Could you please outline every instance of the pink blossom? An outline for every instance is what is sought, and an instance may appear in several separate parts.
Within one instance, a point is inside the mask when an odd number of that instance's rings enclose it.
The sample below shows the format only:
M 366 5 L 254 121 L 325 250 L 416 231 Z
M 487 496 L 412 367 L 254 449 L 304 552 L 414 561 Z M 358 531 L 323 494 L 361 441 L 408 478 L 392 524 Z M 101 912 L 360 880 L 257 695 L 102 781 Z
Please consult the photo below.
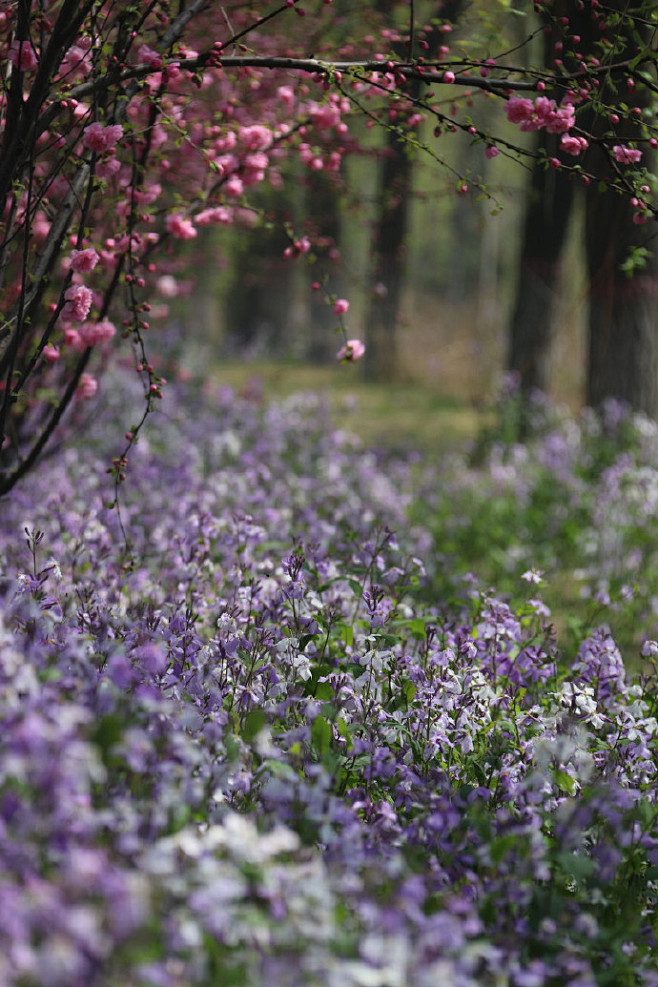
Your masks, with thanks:
M 530 99 L 515 97 L 510 98 L 506 104 L 505 110 L 508 120 L 519 125 L 520 129 L 525 132 L 540 130 L 545 127 L 548 133 L 565 133 L 575 123 L 575 112 L 572 103 L 557 108 L 555 101 L 543 96 L 538 96 L 534 104 Z
M 67 326 L 64 330 L 64 340 L 65 346 L 74 350 L 77 352 L 83 352 L 86 348 L 84 341 L 77 330 L 71 326 Z
M 336 355 L 337 361 L 354 362 L 360 359 L 365 354 L 365 346 L 359 339 L 352 339 L 342 346 Z
M 97 153 L 105 153 L 113 149 L 123 134 L 123 127 L 119 124 L 104 127 L 98 122 L 94 122 L 85 129 L 83 136 L 83 143 L 85 147 Z
M 91 322 L 83 324 L 79 330 L 79 334 L 86 347 L 97 345 L 110 339 L 116 334 L 116 329 L 113 323 L 109 319 L 104 319 L 98 322 Z
M 240 128 L 239 135 L 242 142 L 249 150 L 262 150 L 271 146 L 272 142 L 272 132 L 267 128 L 259 124 Z
M 577 156 L 588 147 L 588 142 L 585 138 L 567 134 L 563 134 L 561 140 L 561 150 L 573 156 Z
M 556 102 L 544 96 L 538 96 L 535 102 L 533 115 L 530 121 L 520 127 L 521 130 L 538 130 L 547 125 L 551 122 L 556 110 Z
M 568 104 L 551 111 L 548 115 L 545 124 L 547 132 L 557 134 L 566 132 L 575 124 L 575 111 L 572 104 Z
M 96 394 L 98 387 L 98 383 L 96 379 L 93 375 L 87 373 L 83 373 L 80 379 L 80 381 L 76 390 L 76 398 L 79 400 L 85 400 L 91 398 Z
M 185 240 L 194 239 L 197 235 L 197 231 L 190 219 L 180 214 L 170 214 L 166 217 L 165 224 L 167 231 L 174 237 L 178 239 Z
M 213 145 L 215 151 L 219 153 L 225 153 L 231 150 L 236 146 L 237 140 L 235 132 L 229 130 L 226 134 L 216 140 Z
M 612 150 L 613 156 L 617 162 L 626 164 L 639 162 L 642 156 L 642 150 L 631 148 L 624 145 L 615 145 Z
M 195 215 L 195 223 L 199 226 L 204 226 L 215 223 L 220 224 L 230 224 L 232 220 L 232 215 L 231 210 L 224 206 L 209 207 Z
M 84 273 L 91 272 L 99 261 L 99 255 L 95 249 L 91 247 L 80 250 L 74 249 L 71 253 L 71 267 L 73 271 Z
M 38 64 L 38 57 L 33 47 L 30 42 L 14 40 L 11 45 L 9 50 L 8 57 L 10 61 L 15 67 L 21 71 L 29 71 L 35 69 Z
M 455 73 L 449 70 L 443 73 L 442 81 L 447 84 L 451 84 L 455 82 Z
M 120 162 L 114 157 L 109 156 L 102 161 L 99 161 L 96 167 L 96 173 L 98 177 L 104 180 L 108 180 L 116 174 L 120 170 L 121 166 Z
M 309 252 L 311 247 L 311 243 L 308 237 L 305 236 L 294 242 L 292 246 L 287 247 L 284 251 L 284 257 L 288 258 L 293 257 L 298 257 Z
M 347 312 L 350 304 L 348 300 L 344 299 L 337 299 L 333 307 L 333 311 L 336 316 L 341 316 Z
M 159 277 L 156 283 L 157 290 L 166 298 L 175 298 L 179 293 L 179 288 L 178 283 L 172 275 L 165 274 Z
M 237 175 L 233 175 L 225 182 L 224 189 L 226 194 L 232 197 L 238 197 L 244 192 L 244 183 Z
M 75 285 L 69 287 L 66 291 L 64 296 L 66 300 L 62 310 L 62 314 L 63 318 L 73 321 L 82 322 L 86 319 L 92 304 L 92 293 L 89 288 L 82 285 Z
M 323 105 L 312 104 L 310 111 L 314 124 L 321 129 L 329 129 L 336 126 L 340 123 L 341 119 L 340 109 L 333 103 L 321 104 Z
M 46 344 L 42 351 L 42 355 L 45 360 L 50 363 L 56 362 L 60 357 L 60 352 L 59 347 L 52 344 Z
M 32 233 L 37 242 L 42 242 L 50 232 L 51 224 L 44 212 L 38 211 L 32 225 Z
M 280 86 L 277 90 L 277 94 L 281 102 L 287 110 L 293 107 L 295 100 L 294 90 L 289 86 Z
M 152 204 L 160 195 L 162 191 L 162 188 L 160 184 L 154 182 L 145 189 L 135 189 L 134 194 L 135 202 L 141 207 L 142 207 Z
M 485 155 L 488 159 L 492 159 L 499 155 L 499 149 L 494 146 L 488 146 L 485 150 Z
M 505 106 L 505 112 L 508 120 L 515 124 L 521 124 L 532 119 L 534 111 L 534 105 L 532 100 L 526 98 L 512 97 L 507 102 Z
M 138 64 L 145 65 L 154 70 L 159 70 L 162 66 L 162 58 L 158 53 L 145 44 L 138 49 Z

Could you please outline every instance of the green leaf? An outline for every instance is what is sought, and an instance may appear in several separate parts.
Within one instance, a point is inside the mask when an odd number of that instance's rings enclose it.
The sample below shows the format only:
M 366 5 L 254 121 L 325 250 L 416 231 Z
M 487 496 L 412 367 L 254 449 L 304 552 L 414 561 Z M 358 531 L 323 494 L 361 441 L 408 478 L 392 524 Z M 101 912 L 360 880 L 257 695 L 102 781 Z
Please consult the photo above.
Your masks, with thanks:
M 363 594 L 363 588 L 361 584 L 358 580 L 349 577 L 347 581 L 354 594 L 360 598 Z
M 344 624 L 340 624 L 337 629 L 341 636 L 346 646 L 352 647 L 354 638 L 353 627 L 350 625 Z
M 250 711 L 246 716 L 241 732 L 242 738 L 248 743 L 252 741 L 263 728 L 266 722 L 266 715 L 264 711 L 258 708 Z
M 332 738 L 332 729 L 330 724 L 323 716 L 319 716 L 314 719 L 311 729 L 311 736 L 313 744 L 317 751 L 322 755 L 326 754 L 330 749 Z
M 406 624 L 407 629 L 411 636 L 418 640 L 425 640 L 426 636 L 426 621 L 422 618 L 414 618 L 409 621 Z
M 122 735 L 123 721 L 117 714 L 107 714 L 99 720 L 91 736 L 91 741 L 100 748 L 102 759 L 106 761 L 111 748 L 120 741 Z
M 405 697 L 408 703 L 412 702 L 416 695 L 417 690 L 415 684 L 410 680 L 406 680 L 403 685 L 402 690 Z
M 593 874 L 595 867 L 594 862 L 588 857 L 571 853 L 565 851 L 563 852 L 558 852 L 555 857 L 557 863 L 563 873 L 578 881 L 582 881 L 588 878 Z
M 560 790 L 565 791 L 572 796 L 575 794 L 576 788 L 576 781 L 565 771 L 561 769 L 555 769 L 553 772 L 554 779 Z

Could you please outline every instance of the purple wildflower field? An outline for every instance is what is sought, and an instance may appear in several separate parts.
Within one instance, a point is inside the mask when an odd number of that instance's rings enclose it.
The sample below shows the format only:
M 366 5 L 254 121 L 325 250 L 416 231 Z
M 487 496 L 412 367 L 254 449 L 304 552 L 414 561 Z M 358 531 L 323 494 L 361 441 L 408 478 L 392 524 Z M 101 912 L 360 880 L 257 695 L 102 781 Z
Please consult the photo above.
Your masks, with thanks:
M 115 408 L 105 407 L 86 443 L 61 449 L 2 503 L 0 568 L 0 983 L 17 987 L 181 987 L 185 985 L 319 985 L 353 987 L 658 985 L 656 893 L 658 878 L 655 565 L 658 429 L 612 405 L 603 418 L 566 416 L 537 401 L 533 435 L 523 447 L 506 439 L 505 420 L 476 453 L 437 461 L 379 455 L 332 427 L 316 396 L 302 395 L 266 406 L 225 390 L 171 389 L 133 456 L 118 513 L 106 507 L 112 421 L 125 423 L 130 398 L 117 388 Z M 557 563 L 572 567 L 598 609 L 571 648 L 559 648 L 542 591 Z M 605 623 L 607 611 L 629 614 L 638 636 L 637 654 L 623 656 Z

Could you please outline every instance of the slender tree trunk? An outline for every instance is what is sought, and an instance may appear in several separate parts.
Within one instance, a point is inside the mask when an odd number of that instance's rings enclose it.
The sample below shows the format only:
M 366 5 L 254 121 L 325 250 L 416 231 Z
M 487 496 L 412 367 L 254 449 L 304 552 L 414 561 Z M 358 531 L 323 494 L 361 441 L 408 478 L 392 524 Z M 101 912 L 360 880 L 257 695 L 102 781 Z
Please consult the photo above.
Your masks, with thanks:
M 556 302 L 558 298 L 561 272 L 560 259 L 564 243 L 573 200 L 573 185 L 559 169 L 548 168 L 537 159 L 532 170 L 531 184 L 526 206 L 516 299 L 510 330 L 508 368 L 519 375 L 522 392 L 527 394 L 534 389 L 545 389 L 548 381 L 548 358 L 554 323 Z M 549 157 L 556 156 L 559 138 L 541 131 L 537 144 L 537 148 L 543 148 Z
M 585 235 L 589 284 L 589 325 L 588 340 L 587 403 L 597 408 L 608 397 L 618 398 L 658 420 L 658 264 L 656 253 L 658 246 L 649 226 L 633 222 L 634 211 L 627 196 L 591 186 L 587 189 Z M 621 146 L 640 138 L 643 155 L 642 162 L 651 168 L 656 156 L 641 139 L 644 135 L 635 118 L 626 116 L 620 108 L 620 120 L 615 129 L 615 136 Z M 646 89 L 640 94 L 621 93 L 605 80 L 602 90 L 602 99 L 612 107 L 624 102 L 643 107 L 650 103 L 650 94 Z M 595 174 L 611 178 L 617 178 L 608 158 L 599 146 L 593 145 L 588 152 L 587 165 Z M 643 246 L 651 253 L 645 267 L 636 267 L 627 274 L 621 266 L 631 257 L 634 248 Z M 587 125 L 596 138 L 609 132 L 609 121 L 599 116 Z M 635 54 L 636 42 L 629 35 L 626 48 L 618 57 L 627 59 Z M 625 0 L 614 0 L 613 6 L 623 9 Z M 647 34 L 644 26 L 636 23 L 636 32 Z
M 658 282 L 655 256 L 650 259 L 646 267 L 627 275 L 621 268 L 633 249 L 647 241 L 646 227 L 633 224 L 633 210 L 627 197 L 590 185 L 586 197 L 586 228 L 583 246 L 589 274 L 589 330 L 586 403 L 597 406 L 607 397 L 618 397 L 653 417 L 658 417 Z M 555 304 L 559 289 L 560 258 L 574 193 L 572 185 L 562 171 L 535 166 L 526 213 L 517 298 L 511 327 L 508 366 L 520 374 L 523 392 L 547 386 L 547 362 Z M 590 7 L 574 12 L 568 0 L 558 0 L 553 13 L 570 15 L 574 29 L 582 38 L 581 52 L 594 52 L 600 35 Z M 615 177 L 603 149 L 593 141 L 582 162 L 588 171 L 600 176 Z M 578 124 L 596 138 L 609 134 L 610 121 L 589 111 L 578 114 Z M 621 111 L 615 135 L 621 144 L 640 136 L 640 128 Z M 608 106 L 628 99 L 628 94 L 619 94 L 602 78 L 601 98 Z M 547 154 L 557 156 L 557 139 L 543 133 Z M 626 50 L 616 54 L 618 60 L 634 55 L 636 42 L 629 37 Z M 624 0 L 611 0 L 611 6 L 624 7 Z M 546 55 L 549 59 L 551 42 L 549 37 Z
M 380 170 L 380 186 L 379 193 L 381 208 L 379 219 L 372 236 L 370 295 L 366 326 L 366 345 L 365 374 L 368 379 L 392 381 L 397 375 L 397 328 L 405 273 L 406 237 L 408 227 L 413 175 L 413 159 L 408 146 L 388 132 L 384 158 Z
M 282 256 L 290 241 L 279 225 L 271 229 L 261 228 L 240 231 L 240 238 L 235 248 L 233 281 L 226 295 L 225 310 L 225 341 L 229 352 L 253 352 L 261 355 L 273 353 L 280 355 L 290 349 L 292 342 L 292 313 L 295 287 L 293 264 Z
M 595 407 L 608 397 L 617 397 L 654 418 L 658 418 L 658 273 L 654 244 L 646 245 L 654 251 L 645 268 L 637 270 L 629 276 L 621 268 L 633 249 L 647 240 L 646 227 L 633 224 L 633 211 L 627 198 L 615 193 L 588 190 L 586 205 L 586 244 L 589 279 L 589 327 L 588 346 L 587 403 Z
M 310 270 L 313 280 L 323 285 L 324 291 L 311 291 L 308 303 L 308 332 L 306 354 L 311 362 L 323 364 L 334 355 L 341 345 L 341 340 L 335 331 L 337 322 L 331 305 L 327 304 L 327 295 L 340 297 L 346 293 L 340 263 L 331 256 L 332 249 L 339 245 L 341 232 L 341 192 L 338 184 L 321 171 L 313 175 L 306 190 L 307 202 L 307 212 L 319 230 L 313 247 L 318 259 Z
M 560 137 L 542 130 L 536 136 L 535 151 L 546 156 L 534 160 L 526 204 L 515 303 L 509 332 L 508 369 L 519 375 L 522 394 L 528 395 L 534 389 L 546 390 L 550 350 L 560 289 L 561 267 L 560 262 L 573 203 L 574 189 L 566 174 L 547 165 L 546 158 L 558 158 Z M 544 62 L 550 65 L 556 34 L 544 35 Z M 556 0 L 566 9 L 570 0 Z
M 366 379 L 391 381 L 396 378 L 398 366 L 397 349 L 397 331 L 405 278 L 406 242 L 412 198 L 414 167 L 413 148 L 395 131 L 387 131 L 379 180 L 378 199 L 380 203 L 379 219 L 374 227 L 371 254 L 370 294 L 365 324 L 366 356 L 363 361 Z M 435 8 L 435 18 L 454 22 L 458 20 L 466 0 L 445 0 Z M 426 40 L 432 50 L 442 36 L 440 30 L 429 32 Z M 416 81 L 409 86 L 409 94 L 415 98 L 422 89 Z M 387 0 L 378 0 L 378 9 L 386 13 Z M 408 46 L 400 45 L 401 58 L 409 55 Z

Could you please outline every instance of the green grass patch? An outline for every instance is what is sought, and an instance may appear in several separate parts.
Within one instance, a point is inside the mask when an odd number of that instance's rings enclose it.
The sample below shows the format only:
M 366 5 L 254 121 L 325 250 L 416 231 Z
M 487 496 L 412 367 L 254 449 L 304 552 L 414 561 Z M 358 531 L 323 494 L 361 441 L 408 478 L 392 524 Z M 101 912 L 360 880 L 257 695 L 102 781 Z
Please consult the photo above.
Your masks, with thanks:
M 336 427 L 351 431 L 358 435 L 366 446 L 384 447 L 397 451 L 412 449 L 427 452 L 443 452 L 474 440 L 488 419 L 487 414 L 466 400 L 462 401 L 453 395 L 442 395 L 424 383 L 371 383 L 363 380 L 357 366 L 317 366 L 298 363 L 277 363 L 271 361 L 248 363 L 224 363 L 215 370 L 215 378 L 238 392 L 262 396 L 264 400 L 283 397 L 302 391 L 312 391 L 326 398 Z

